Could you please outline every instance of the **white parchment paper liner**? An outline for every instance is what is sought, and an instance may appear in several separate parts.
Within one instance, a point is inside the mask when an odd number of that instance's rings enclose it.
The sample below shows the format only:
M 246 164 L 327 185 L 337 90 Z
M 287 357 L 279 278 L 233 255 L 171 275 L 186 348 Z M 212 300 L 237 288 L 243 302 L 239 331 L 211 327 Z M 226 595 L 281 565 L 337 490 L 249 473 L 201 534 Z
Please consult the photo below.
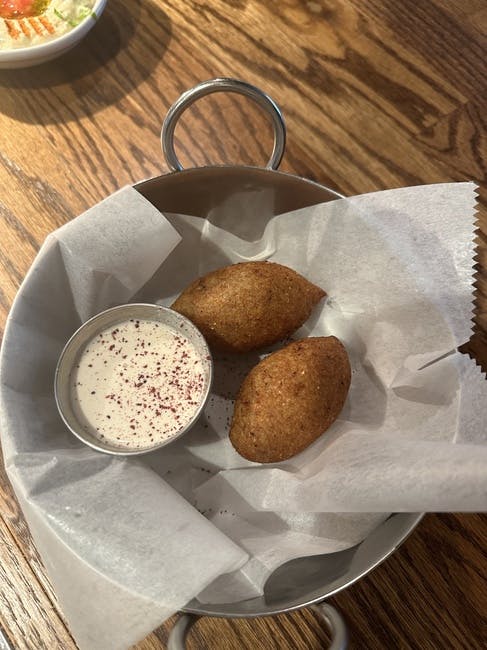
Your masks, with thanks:
M 477 366 L 454 351 L 470 334 L 475 186 L 469 182 L 400 189 L 340 200 L 273 218 L 265 214 L 244 232 L 239 224 L 239 199 L 226 205 L 224 230 L 219 220 L 161 214 L 131 188 L 125 188 L 49 237 L 21 288 L 8 322 L 1 358 L 2 444 L 8 473 L 80 648 L 90 650 L 128 647 L 195 596 L 212 602 L 237 600 L 260 593 L 269 572 L 290 558 L 340 550 L 358 543 L 392 511 L 479 510 L 487 505 L 486 384 Z M 337 334 L 348 347 L 354 373 L 348 403 L 335 425 L 304 453 L 278 466 L 258 466 L 240 458 L 226 439 L 233 397 L 244 374 L 259 360 L 256 355 L 241 359 L 218 357 L 213 396 L 200 423 L 187 435 L 165 449 L 138 460 L 106 457 L 85 448 L 67 433 L 57 413 L 52 393 L 53 371 L 63 344 L 81 322 L 106 307 L 138 298 L 168 304 L 194 277 L 225 264 L 248 259 L 268 259 L 287 264 L 326 289 L 330 297 L 296 336 Z M 266 197 L 258 197 L 254 207 L 266 205 Z
M 131 188 L 126 188 L 51 235 L 43 246 L 18 295 L 10 316 L 2 349 L 1 378 L 2 447 L 8 474 L 79 647 L 88 650 L 126 648 L 145 636 L 221 573 L 236 569 L 246 561 L 247 555 L 144 464 L 103 455 L 78 444 L 61 423 L 53 399 L 53 372 L 65 341 L 80 323 L 107 306 L 128 301 L 180 241 L 180 236 L 160 213 Z

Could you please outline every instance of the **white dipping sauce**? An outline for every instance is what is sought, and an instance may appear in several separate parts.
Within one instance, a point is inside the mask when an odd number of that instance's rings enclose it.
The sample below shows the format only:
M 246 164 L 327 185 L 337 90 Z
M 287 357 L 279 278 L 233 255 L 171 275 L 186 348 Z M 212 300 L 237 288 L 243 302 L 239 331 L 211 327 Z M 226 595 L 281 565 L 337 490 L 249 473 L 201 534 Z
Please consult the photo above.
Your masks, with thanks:
M 72 401 L 74 410 L 85 430 L 98 439 L 115 447 L 135 449 L 151 448 L 174 436 L 189 424 L 199 407 L 205 391 L 208 360 L 200 354 L 188 338 L 175 329 L 157 321 L 138 319 L 130 319 L 102 331 L 86 345 L 71 376 Z

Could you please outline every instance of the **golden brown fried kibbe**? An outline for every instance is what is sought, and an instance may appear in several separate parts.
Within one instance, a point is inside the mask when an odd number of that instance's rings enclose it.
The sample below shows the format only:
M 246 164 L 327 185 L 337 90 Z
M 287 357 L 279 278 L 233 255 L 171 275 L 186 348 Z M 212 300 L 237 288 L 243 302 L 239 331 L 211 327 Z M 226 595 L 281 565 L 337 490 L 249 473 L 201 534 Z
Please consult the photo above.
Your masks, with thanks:
M 318 438 L 335 420 L 343 407 L 351 382 L 351 370 L 347 352 L 342 344 L 335 336 L 299 340 L 268 356 L 252 369 L 243 382 L 236 400 L 230 434 L 230 439 L 237 452 L 249 460 L 262 463 L 270 463 L 285 460 L 302 451 Z
M 175 301 L 172 308 L 190 319 L 200 330 L 213 348 L 226 351 L 243 352 L 254 350 L 274 343 L 293 333 L 308 319 L 314 306 L 325 296 L 325 292 L 288 267 L 276 263 L 264 262 L 249 262 L 227 266 L 196 280 Z

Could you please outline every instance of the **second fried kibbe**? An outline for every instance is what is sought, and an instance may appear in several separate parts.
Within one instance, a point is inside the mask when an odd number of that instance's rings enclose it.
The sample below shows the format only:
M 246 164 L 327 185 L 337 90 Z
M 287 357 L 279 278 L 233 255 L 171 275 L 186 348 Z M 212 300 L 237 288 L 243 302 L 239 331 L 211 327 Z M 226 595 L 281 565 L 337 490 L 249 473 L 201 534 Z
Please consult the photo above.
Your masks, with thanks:
M 310 338 L 294 342 L 267 357 L 251 370 L 242 384 L 236 401 L 230 433 L 230 439 L 237 452 L 249 460 L 262 463 L 270 463 L 285 460 L 302 451 L 318 438 L 336 419 L 343 407 L 351 382 L 351 369 L 346 349 L 335 336 Z
M 264 262 L 246 262 L 221 268 L 198 279 L 185 290 L 173 304 L 172 308 L 190 319 L 200 330 L 213 348 L 226 351 L 241 352 L 255 350 L 280 341 L 294 332 L 308 319 L 314 306 L 326 295 L 324 291 L 288 267 L 276 263 Z

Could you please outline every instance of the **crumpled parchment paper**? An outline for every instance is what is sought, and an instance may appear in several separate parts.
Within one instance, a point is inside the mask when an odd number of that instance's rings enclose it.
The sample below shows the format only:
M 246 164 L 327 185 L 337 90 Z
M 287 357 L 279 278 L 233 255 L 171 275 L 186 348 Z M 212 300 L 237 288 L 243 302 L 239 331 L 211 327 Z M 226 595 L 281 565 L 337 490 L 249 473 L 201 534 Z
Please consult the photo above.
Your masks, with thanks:
M 48 237 L 19 292 L 10 315 L 3 344 L 0 369 L 2 444 L 7 471 L 80 649 L 127 649 L 196 595 L 203 602 L 237 601 L 260 593 L 271 571 L 293 557 L 339 551 L 358 543 L 393 511 L 482 510 L 487 504 L 487 447 L 486 382 L 475 363 L 454 350 L 471 335 L 475 186 L 469 182 L 398 189 L 339 200 L 271 218 L 241 238 L 238 226 L 238 201 L 226 206 L 224 228 L 213 220 L 160 213 L 131 187 L 121 190 Z M 66 430 L 56 410 L 53 393 L 54 368 L 65 341 L 83 321 L 104 308 L 129 301 L 148 300 L 167 305 L 195 277 L 227 263 L 263 258 L 287 264 L 326 290 L 329 297 L 293 338 L 334 334 L 346 344 L 353 368 L 352 386 L 344 411 L 329 431 L 299 456 L 278 465 L 260 466 L 238 457 L 226 437 L 233 399 L 243 377 L 260 358 L 255 354 L 239 359 L 216 355 L 213 394 L 202 418 L 192 431 L 162 450 L 137 459 L 105 456 L 85 447 Z

